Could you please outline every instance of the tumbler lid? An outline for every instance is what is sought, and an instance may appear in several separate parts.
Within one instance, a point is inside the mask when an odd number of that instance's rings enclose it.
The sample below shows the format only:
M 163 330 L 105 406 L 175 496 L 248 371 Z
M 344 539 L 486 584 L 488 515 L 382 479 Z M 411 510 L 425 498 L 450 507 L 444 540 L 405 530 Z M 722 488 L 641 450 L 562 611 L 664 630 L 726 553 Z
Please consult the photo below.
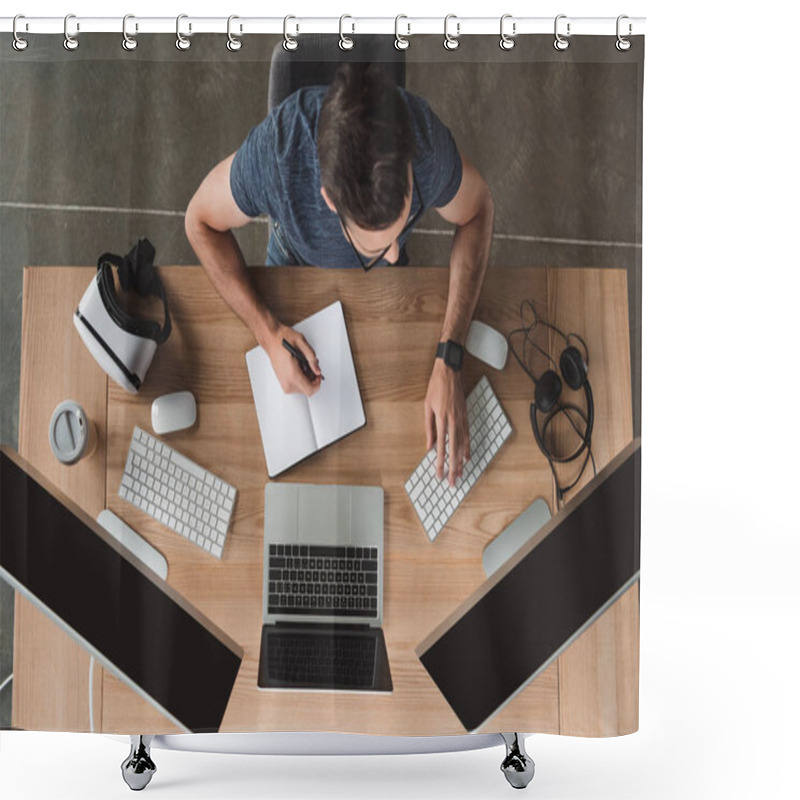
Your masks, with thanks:
M 65 400 L 55 410 L 50 421 L 49 437 L 51 449 L 58 460 L 67 465 L 73 464 L 81 458 L 86 448 L 89 436 L 88 420 L 82 407 L 73 400 Z

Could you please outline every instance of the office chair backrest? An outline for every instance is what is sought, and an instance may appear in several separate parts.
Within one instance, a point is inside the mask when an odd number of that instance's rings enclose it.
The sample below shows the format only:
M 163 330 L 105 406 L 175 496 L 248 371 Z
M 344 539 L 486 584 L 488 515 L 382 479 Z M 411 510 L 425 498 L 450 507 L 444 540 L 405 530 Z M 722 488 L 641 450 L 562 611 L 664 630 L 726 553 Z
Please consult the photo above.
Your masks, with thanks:
M 330 85 L 339 64 L 345 61 L 382 61 L 397 86 L 405 87 L 405 52 L 394 48 L 394 35 L 353 35 L 355 46 L 347 52 L 339 48 L 339 36 L 330 34 L 305 34 L 300 37 L 297 49 L 291 52 L 285 50 L 280 41 L 275 47 L 272 55 L 269 82 L 268 110 L 270 111 L 292 93 L 305 86 Z

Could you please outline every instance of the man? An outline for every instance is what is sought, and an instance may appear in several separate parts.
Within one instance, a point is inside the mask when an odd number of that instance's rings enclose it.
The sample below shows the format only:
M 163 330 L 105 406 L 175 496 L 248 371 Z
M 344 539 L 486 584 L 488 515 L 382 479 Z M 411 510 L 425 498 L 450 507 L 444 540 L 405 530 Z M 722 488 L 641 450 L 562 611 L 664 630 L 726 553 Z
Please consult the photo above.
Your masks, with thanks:
M 313 395 L 320 387 L 320 366 L 308 341 L 275 317 L 251 283 L 242 254 L 232 232 L 265 212 L 272 220 L 267 263 L 370 268 L 379 264 L 407 264 L 404 244 L 414 224 L 426 209 L 434 206 L 444 219 L 457 226 L 451 249 L 448 302 L 424 406 L 427 448 L 437 445 L 437 477 L 443 478 L 446 437 L 450 440 L 449 479 L 451 486 L 462 473 L 464 460 L 469 458 L 469 435 L 464 394 L 459 375 L 460 358 L 486 270 L 493 226 L 493 203 L 487 184 L 474 166 L 460 156 L 451 135 L 425 101 L 393 85 L 377 64 L 342 64 L 330 88 L 310 87 L 296 91 L 252 130 L 238 151 L 218 164 L 205 178 L 186 209 L 186 234 L 215 288 L 250 329 L 269 357 L 283 390 Z M 316 377 L 306 378 L 296 359 L 281 345 L 284 338 L 305 355 Z

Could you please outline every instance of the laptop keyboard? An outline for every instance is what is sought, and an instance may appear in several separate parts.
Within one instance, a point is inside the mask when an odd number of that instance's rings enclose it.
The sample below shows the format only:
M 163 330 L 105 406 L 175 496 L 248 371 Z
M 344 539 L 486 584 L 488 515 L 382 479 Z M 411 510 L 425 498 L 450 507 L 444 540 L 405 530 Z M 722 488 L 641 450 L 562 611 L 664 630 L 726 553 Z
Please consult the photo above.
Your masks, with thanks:
M 268 558 L 268 614 L 327 615 L 346 617 L 378 617 L 378 548 L 344 547 L 286 544 L 270 544 Z
M 270 682 L 285 683 L 295 686 L 310 685 L 340 688 L 370 688 L 374 683 L 377 641 L 374 636 L 362 636 L 338 632 L 333 635 L 326 635 L 271 631 L 268 636 L 267 655 L 267 672 Z

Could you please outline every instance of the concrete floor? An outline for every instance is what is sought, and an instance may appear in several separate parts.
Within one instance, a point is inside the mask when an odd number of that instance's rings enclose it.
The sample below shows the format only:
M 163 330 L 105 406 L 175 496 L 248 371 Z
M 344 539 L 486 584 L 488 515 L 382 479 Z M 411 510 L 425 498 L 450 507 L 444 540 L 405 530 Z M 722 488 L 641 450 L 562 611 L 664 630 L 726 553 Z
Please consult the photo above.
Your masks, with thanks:
M 123 52 L 117 35 L 95 35 L 84 39 L 76 53 L 65 53 L 58 36 L 34 41 L 25 53 L 15 53 L 4 38 L 0 53 L 0 441 L 17 446 L 22 269 L 23 265 L 93 265 L 102 251 L 126 252 L 141 235 L 155 243 L 158 264 L 196 264 L 196 259 L 184 235 L 182 213 L 208 169 L 237 148 L 249 129 L 266 114 L 269 60 L 276 37 L 248 37 L 240 54 L 229 54 L 221 36 L 199 37 L 185 54 L 175 50 L 173 36 L 148 36 L 133 53 Z M 408 52 L 407 88 L 423 96 L 452 131 L 462 153 L 478 165 L 493 191 L 497 211 L 491 264 L 625 267 L 629 273 L 635 430 L 640 430 L 641 226 L 641 46 L 619 55 L 610 38 L 575 40 L 566 54 L 554 51 L 551 37 L 530 38 L 508 53 L 500 52 L 495 37 L 467 38 L 456 53 L 445 52 L 438 37 L 416 38 Z M 0 580 L 0 728 L 10 725 L 14 593 Z M 447 264 L 450 238 L 436 233 L 449 228 L 434 212 L 421 221 L 408 246 L 413 264 Z M 249 263 L 264 263 L 268 225 L 252 224 L 237 235 Z

